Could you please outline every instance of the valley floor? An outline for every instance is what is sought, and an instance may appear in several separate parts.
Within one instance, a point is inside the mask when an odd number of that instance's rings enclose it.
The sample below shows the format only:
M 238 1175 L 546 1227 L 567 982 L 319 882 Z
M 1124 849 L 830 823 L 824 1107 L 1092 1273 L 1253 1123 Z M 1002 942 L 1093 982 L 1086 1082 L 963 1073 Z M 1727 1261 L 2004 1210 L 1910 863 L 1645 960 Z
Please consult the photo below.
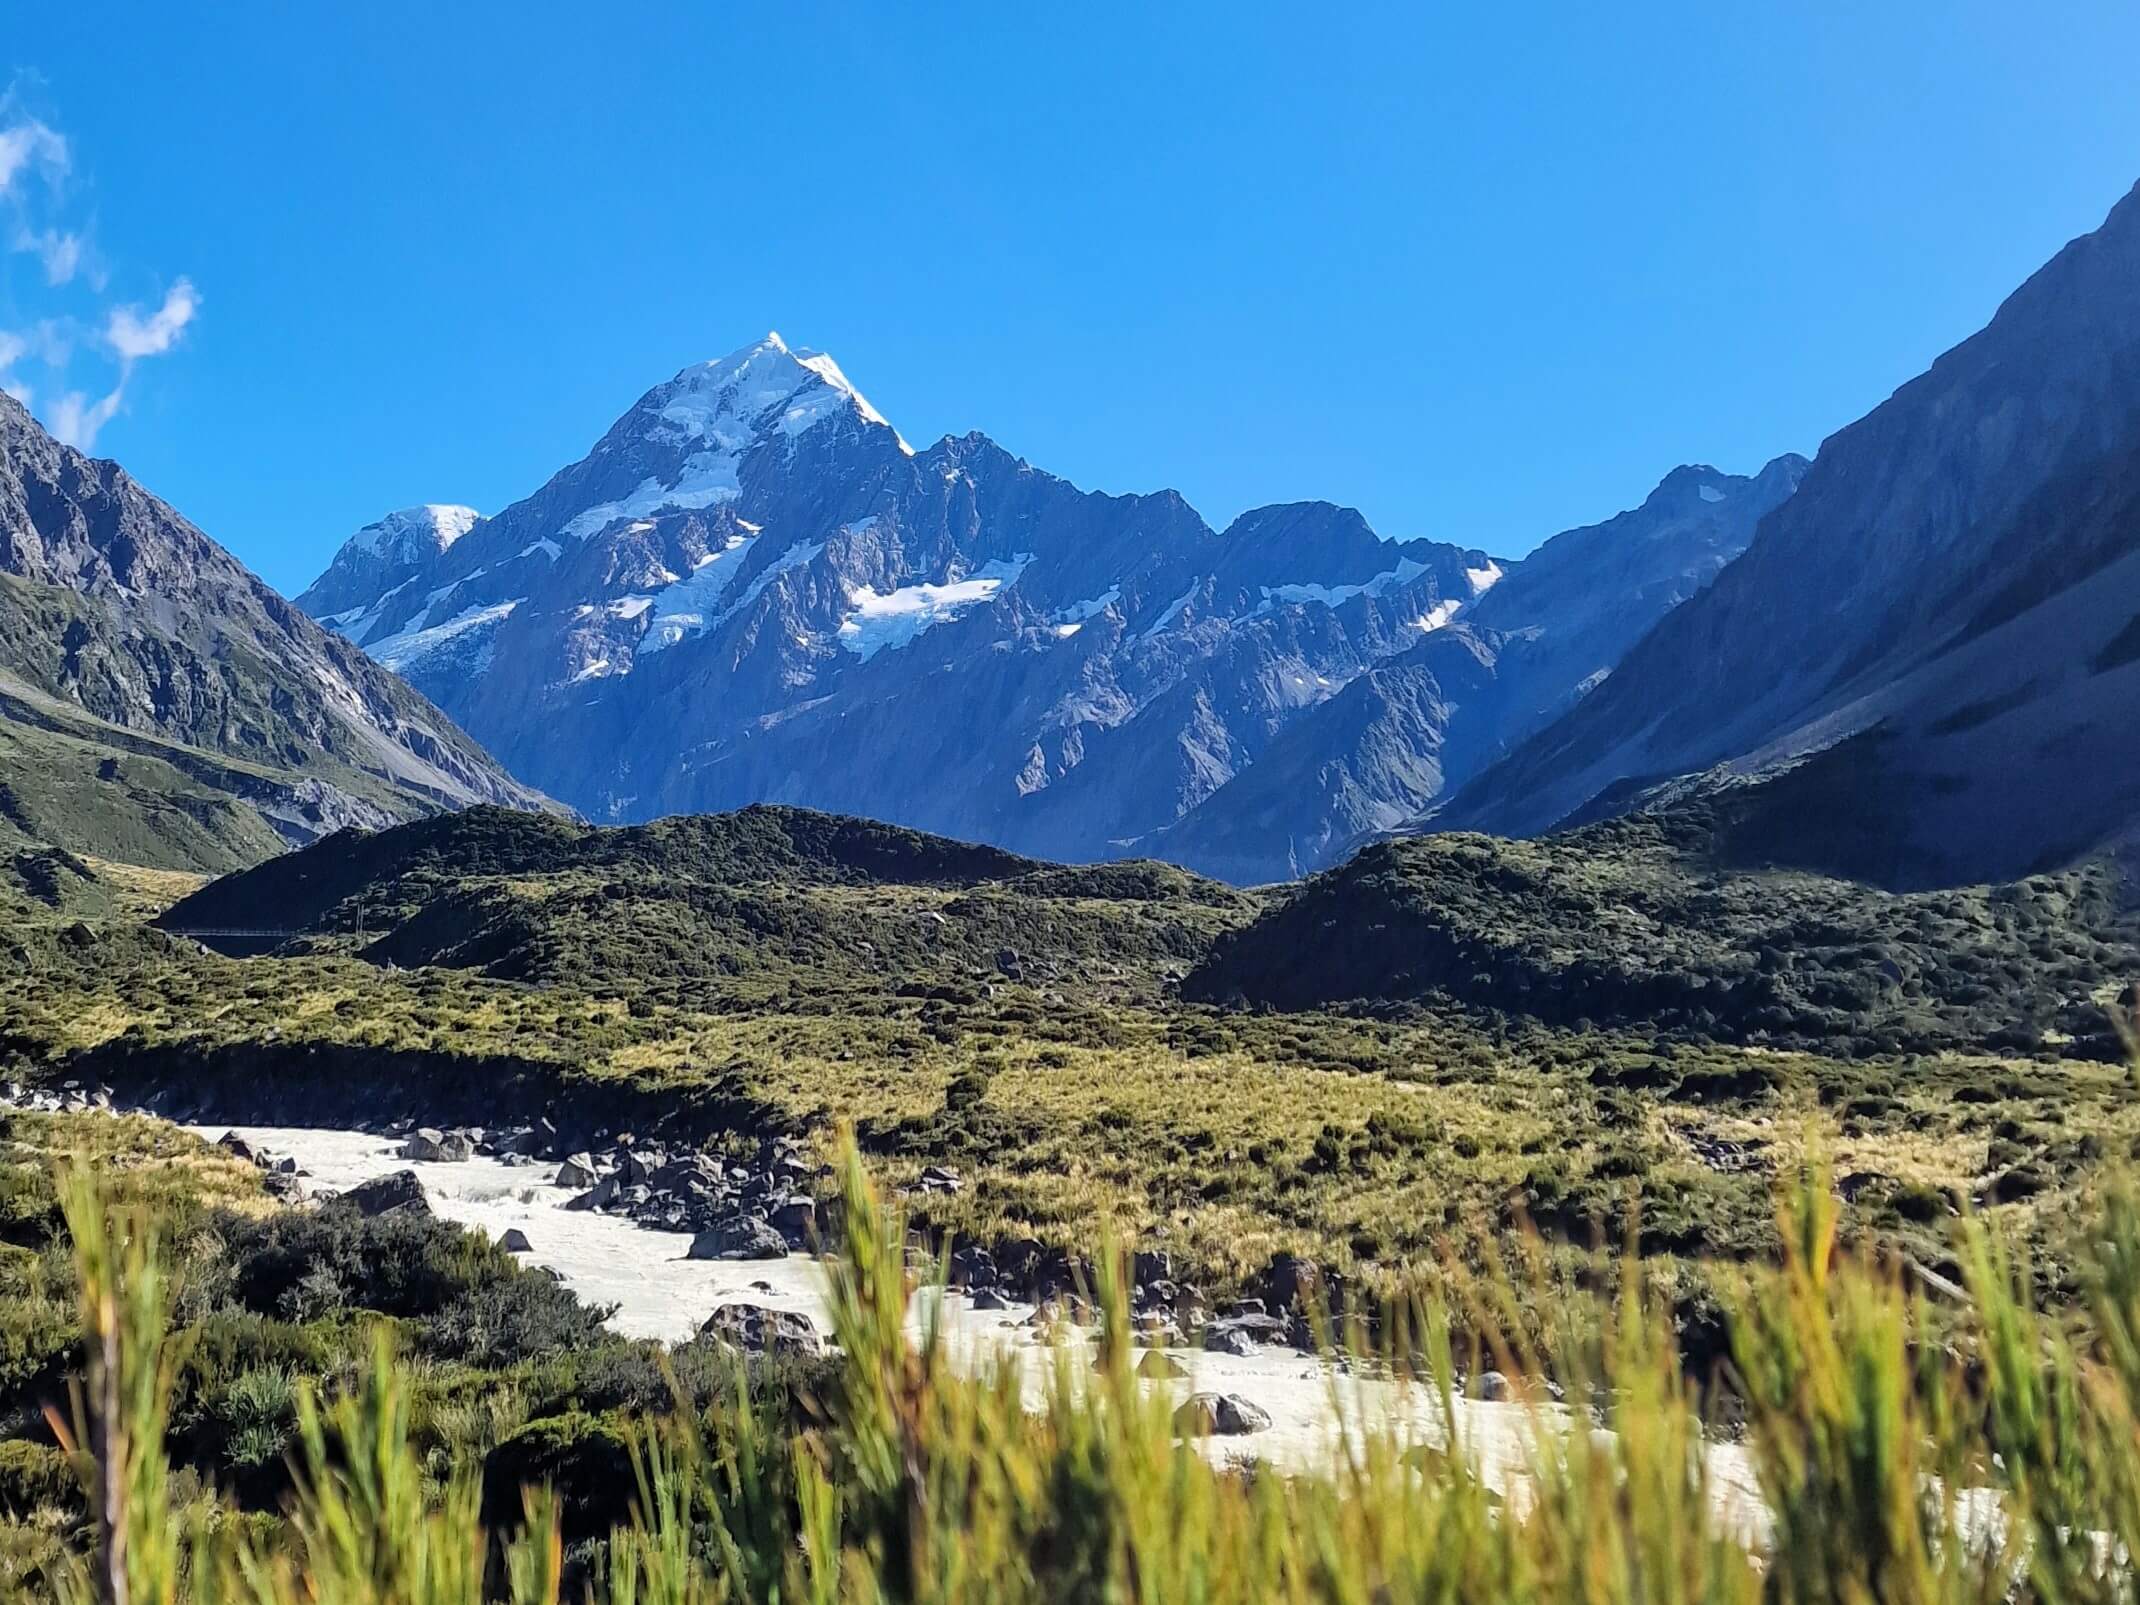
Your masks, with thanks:
M 0 929 L 0 1076 L 42 1087 L 102 1088 L 182 1118 L 209 1142 L 234 1125 L 335 1192 L 404 1168 L 418 1171 L 436 1221 L 270 1203 L 265 1177 L 152 1121 L 20 1115 L 0 1157 L 0 1198 L 16 1198 L 0 1257 L 0 1324 L 17 1359 L 0 1365 L 0 1577 L 45 1567 L 78 1529 L 38 1409 L 73 1374 L 67 1230 L 40 1164 L 85 1146 L 121 1195 L 150 1200 L 183 1258 L 188 1360 L 169 1437 L 195 1511 L 288 1509 L 299 1397 L 315 1384 L 355 1409 L 374 1333 L 410 1353 L 411 1453 L 435 1480 L 478 1474 L 488 1501 L 527 1477 L 564 1488 L 574 1579 L 591 1580 L 629 1548 L 630 1444 L 679 1396 L 738 1454 L 740 1398 L 787 1444 L 833 1443 L 846 1498 L 870 1440 L 865 1396 L 897 1411 L 931 1314 L 945 1322 L 943 1419 L 945 1467 L 975 1465 L 970 1410 L 1014 1409 L 986 1428 L 1013 1483 L 1114 1431 L 1115 1477 L 1162 1475 L 1187 1398 L 1217 1393 L 1269 1419 L 1251 1432 L 1192 1439 L 1205 1461 L 1314 1472 L 1284 1530 L 1307 1542 L 1326 1496 L 1353 1522 L 1359 1500 L 1470 1499 L 1456 1470 L 1349 1485 L 1335 1427 L 1365 1428 L 1353 1444 L 1435 1456 L 1456 1437 L 1493 1498 L 1552 1518 L 1588 1470 L 1564 1459 L 1587 1398 L 1623 1477 L 1675 1461 L 1660 1424 L 1705 1447 L 1675 1497 L 1692 1500 L 1688 1564 L 1719 1569 L 1711 1598 L 1738 1592 L 1748 1543 L 1770 1567 L 1798 1529 L 1777 1432 L 1809 1406 L 1746 1371 L 1749 1314 L 1773 1296 L 1802 1323 L 1861 1318 L 1790 1281 L 1807 1265 L 1803 1210 L 1831 1210 L 1852 1288 L 1877 1289 L 1880 1343 L 1974 1345 L 2010 1248 L 2018 1295 L 2085 1335 L 2099 1319 L 2122 1170 L 2140 1145 L 2140 1078 L 2110 1059 L 1945 1047 L 1957 1015 L 1931 1016 L 1915 1049 L 1727 1040 L 1679 1026 L 1562 1024 L 1439 1004 L 1285 1012 L 1184 1002 L 1177 981 L 1203 946 L 1259 917 L 1261 903 L 1140 870 L 1028 870 L 976 887 L 708 880 L 692 891 L 582 863 L 506 876 L 367 878 L 274 954 L 230 959 L 147 923 L 190 883 L 61 857 L 32 863 Z M 899 1308 L 898 1337 L 858 1329 L 852 1259 L 690 1260 L 687 1238 L 589 1207 L 553 1183 L 559 1152 L 621 1153 L 627 1132 L 642 1146 L 731 1157 L 799 1141 L 820 1192 L 851 1150 L 918 1239 L 843 1250 L 912 1270 L 952 1247 L 1166 1255 L 1183 1297 L 1216 1308 L 1266 1296 L 1299 1261 L 1385 1344 L 1448 1366 L 1459 1396 L 1270 1340 L 1231 1354 L 1165 1337 L 1130 1352 L 1180 1375 L 1094 1367 L 1091 1330 L 1034 1328 L 1020 1288 L 991 1310 L 961 1292 Z M 823 1360 L 765 1354 L 740 1371 L 699 1329 L 716 1306 L 739 1303 L 807 1315 L 841 1347 Z M 543 1163 L 406 1161 L 387 1125 L 549 1125 Z M 1955 1459 L 1909 1472 L 1972 1491 L 1938 1517 L 1977 1541 L 2027 1508 L 1991 1490 L 1958 1438 Z M 765 1556 L 798 1554 L 788 1523 L 806 1496 L 786 1484 L 767 1495 Z M 543 822 L 577 856 L 618 850 Z M 1073 1518 L 1068 1494 L 1013 1523 Z M 2044 989 L 2065 1010 L 2069 954 Z M 1932 1300 L 1901 1304 L 1896 1268 Z M 1016 1386 L 991 1383 L 1002 1358 L 1021 1362 Z

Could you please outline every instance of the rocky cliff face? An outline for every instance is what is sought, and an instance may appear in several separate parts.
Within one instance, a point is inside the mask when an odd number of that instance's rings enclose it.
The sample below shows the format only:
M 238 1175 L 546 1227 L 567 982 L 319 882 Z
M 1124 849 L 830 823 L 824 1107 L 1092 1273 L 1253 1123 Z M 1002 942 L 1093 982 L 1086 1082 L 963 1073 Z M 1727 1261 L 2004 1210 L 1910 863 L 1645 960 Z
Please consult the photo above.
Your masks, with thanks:
M 0 395 L 0 706 L 18 829 L 63 844 L 220 867 L 348 823 L 378 824 L 479 800 L 534 807 L 543 800 L 517 783 L 420 695 L 266 587 L 224 550 L 109 461 L 89 459 L 50 438 L 15 401 Z
M 1706 592 L 1668 615 L 1595 693 L 1461 793 L 1435 822 L 1526 833 L 1692 789 L 1759 789 L 1734 801 L 1736 851 L 1908 885 L 2011 876 L 2055 865 L 2127 834 L 2140 819 L 2140 771 L 2120 743 L 2140 722 L 2140 265 L 2140 191 L 2016 290 L 1987 327 L 1823 446 L 1798 491 L 1763 522 L 1750 547 Z

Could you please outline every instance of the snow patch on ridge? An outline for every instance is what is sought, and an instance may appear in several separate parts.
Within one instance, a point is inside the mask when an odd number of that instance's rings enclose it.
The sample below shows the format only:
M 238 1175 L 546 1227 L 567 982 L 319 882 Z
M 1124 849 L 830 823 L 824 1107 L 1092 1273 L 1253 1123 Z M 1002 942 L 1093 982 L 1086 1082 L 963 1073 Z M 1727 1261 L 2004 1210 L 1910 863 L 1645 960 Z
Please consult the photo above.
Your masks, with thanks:
M 699 560 L 692 573 L 656 594 L 651 600 L 649 624 L 635 651 L 641 654 L 663 650 L 705 630 L 707 619 L 739 573 L 757 537 L 753 535 L 732 536 L 722 549 L 709 553 Z
M 665 486 L 650 475 L 621 501 L 602 503 L 584 510 L 559 529 L 560 540 L 581 542 L 622 519 L 638 520 L 660 511 L 699 510 L 719 502 L 733 501 L 740 493 L 738 474 L 740 454 L 716 451 L 697 453 L 686 459 L 676 480 Z
M 1152 641 L 1180 616 L 1197 594 L 1201 582 L 1192 582 L 1190 586 L 1167 606 L 1153 623 L 1140 634 L 1140 640 Z
M 1002 588 L 1014 582 L 1033 558 L 1028 552 L 1007 560 L 992 560 L 970 576 L 951 575 L 944 583 L 909 585 L 881 594 L 868 587 L 847 590 L 853 611 L 845 616 L 839 628 L 840 643 L 866 661 L 882 650 L 907 646 L 926 630 L 996 596 Z
M 401 632 L 365 646 L 368 655 L 387 668 L 399 673 L 452 642 L 472 632 L 495 627 L 511 614 L 524 599 L 513 599 L 504 602 L 469 608 L 440 624 Z
M 1074 602 L 1054 613 L 1049 622 L 1059 625 L 1079 625 L 1109 608 L 1120 600 L 1120 585 L 1113 585 L 1098 596 Z M 1076 633 L 1073 629 L 1060 633 Z
M 474 508 L 456 504 L 424 504 L 397 510 L 355 532 L 345 544 L 344 550 L 386 555 L 392 560 L 415 560 L 446 551 L 482 518 Z
M 1394 569 L 1381 573 L 1362 583 L 1327 586 L 1319 584 L 1291 584 L 1261 588 L 1262 602 L 1246 616 L 1252 619 L 1270 613 L 1275 606 L 1314 603 L 1335 607 L 1360 595 L 1379 596 L 1390 587 L 1408 583 L 1427 571 L 1425 564 L 1412 559 L 1402 559 Z
M 1438 601 L 1419 617 L 1411 621 L 1412 627 L 1428 633 L 1441 629 L 1454 620 L 1470 602 L 1488 591 L 1504 577 L 1505 569 L 1490 558 L 1484 567 L 1463 570 L 1472 593 L 1470 599 L 1446 598 Z

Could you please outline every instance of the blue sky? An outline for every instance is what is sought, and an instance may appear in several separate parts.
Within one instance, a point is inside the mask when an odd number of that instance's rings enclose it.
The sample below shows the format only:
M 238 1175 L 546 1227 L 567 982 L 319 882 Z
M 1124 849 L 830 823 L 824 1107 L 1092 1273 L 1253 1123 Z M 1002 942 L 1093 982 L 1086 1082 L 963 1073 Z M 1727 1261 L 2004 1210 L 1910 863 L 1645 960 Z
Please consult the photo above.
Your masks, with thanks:
M 2004 294 L 2140 179 L 2140 10 L 2129 3 L 1528 6 L 460 4 L 12 6 L 1 48 L 0 357 L 46 418 L 62 407 L 112 455 L 286 591 L 302 587 L 351 528 L 399 504 L 459 499 L 493 512 L 575 457 L 647 386 L 772 328 L 828 351 L 912 441 L 978 428 L 1049 470 L 1110 492 L 1177 486 L 1216 523 L 1261 502 L 1317 497 L 1359 505 L 1379 531 L 1521 552 L 1555 530 L 1629 506 L 1678 461 L 1749 470 L 1782 449 L 1809 450 L 1983 322 Z

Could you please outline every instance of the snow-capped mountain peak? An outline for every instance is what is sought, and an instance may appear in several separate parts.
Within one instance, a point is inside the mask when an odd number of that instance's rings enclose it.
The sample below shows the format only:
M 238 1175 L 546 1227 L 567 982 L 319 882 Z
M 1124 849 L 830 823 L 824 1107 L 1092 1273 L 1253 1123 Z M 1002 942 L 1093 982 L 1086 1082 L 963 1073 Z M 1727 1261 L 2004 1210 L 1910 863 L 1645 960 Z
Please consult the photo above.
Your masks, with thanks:
M 297 601 L 316 617 L 331 617 L 370 603 L 433 563 L 483 521 L 475 508 L 457 504 L 423 504 L 394 511 L 354 532 L 339 548 L 326 571 Z
M 1387 541 L 1353 508 L 1314 500 L 1250 509 L 1218 532 L 1176 493 L 1108 496 L 1051 476 L 976 432 L 911 454 L 830 357 L 769 334 L 717 360 L 687 367 L 638 396 L 586 454 L 419 569 L 379 573 L 368 592 L 307 593 L 316 615 L 428 693 L 526 778 L 591 814 L 612 820 L 780 797 L 912 822 L 1056 856 L 1101 857 L 1151 839 L 1260 763 L 1269 786 L 1266 837 L 1168 841 L 1167 850 L 1256 879 L 1412 814 L 1491 753 L 1501 708 L 1573 696 L 1572 677 L 1618 661 L 1575 626 L 1594 612 L 1631 615 L 1634 634 L 1738 548 L 1743 480 L 1702 469 L 1652 511 L 1687 534 L 1607 576 L 1519 607 L 1526 565 L 1441 541 Z M 1550 662 L 1497 669 L 1502 640 L 1524 635 L 1567 644 Z M 1731 492 L 1733 504 L 1706 503 L 1695 480 Z
M 425 504 L 397 510 L 355 532 L 346 546 L 379 555 L 390 561 L 419 561 L 447 550 L 482 518 L 473 507 L 455 504 Z
M 739 452 L 757 440 L 777 435 L 793 438 L 832 418 L 847 415 L 877 427 L 892 427 L 851 382 L 831 355 L 806 348 L 791 348 L 776 330 L 762 338 L 719 359 L 689 367 L 647 398 L 656 418 L 654 433 L 671 442 L 703 442 L 720 451 Z

